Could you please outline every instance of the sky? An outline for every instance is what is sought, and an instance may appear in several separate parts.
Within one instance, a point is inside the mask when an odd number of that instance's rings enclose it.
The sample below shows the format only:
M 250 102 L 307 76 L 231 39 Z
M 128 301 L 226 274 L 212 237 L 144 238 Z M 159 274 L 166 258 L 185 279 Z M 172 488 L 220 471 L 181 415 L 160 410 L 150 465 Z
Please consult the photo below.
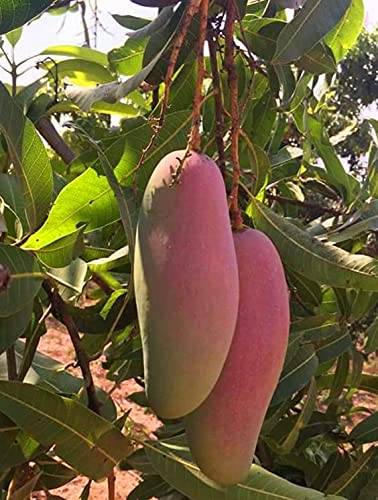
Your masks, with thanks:
M 50 45 L 71 44 L 83 45 L 84 41 L 83 30 L 79 14 L 70 14 L 63 16 L 53 16 L 46 14 L 26 27 L 15 52 L 17 61 L 39 53 Z M 154 17 L 155 9 L 140 7 L 127 0 L 97 0 L 101 15 L 101 20 L 106 30 L 99 29 L 97 49 L 107 52 L 114 47 L 124 45 L 126 30 L 115 22 L 110 14 L 126 14 L 149 18 Z M 366 24 L 370 28 L 378 24 L 378 0 L 364 0 L 366 11 Z M 24 84 L 38 78 L 39 72 L 33 69 L 24 75 L 20 83 Z M 93 16 L 88 8 L 88 20 L 89 28 L 93 23 Z M 0 79 L 9 80 L 0 69 Z M 29 66 L 33 66 L 32 61 Z

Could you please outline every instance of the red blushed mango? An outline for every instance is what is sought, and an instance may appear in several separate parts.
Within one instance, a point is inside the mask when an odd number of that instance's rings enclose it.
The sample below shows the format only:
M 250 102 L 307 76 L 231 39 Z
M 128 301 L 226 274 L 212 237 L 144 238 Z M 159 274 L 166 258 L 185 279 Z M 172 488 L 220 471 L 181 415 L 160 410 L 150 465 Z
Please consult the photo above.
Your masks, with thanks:
M 214 389 L 200 407 L 186 418 L 186 426 L 189 443 L 194 459 L 207 476 L 221 485 L 230 485 L 244 480 L 248 474 L 264 418 L 281 372 L 287 347 L 290 320 L 289 315 L 289 296 L 283 268 L 279 255 L 271 241 L 261 232 L 249 229 L 234 235 L 235 246 L 239 270 L 240 298 L 237 325 L 229 353 L 220 377 Z
M 145 192 L 138 223 L 137 232 L 134 271 L 135 292 L 143 345 L 146 388 L 147 397 L 152 408 L 163 418 L 177 418 L 188 414 L 200 405 L 208 395 L 218 379 L 230 347 L 236 323 L 239 297 L 238 271 L 223 179 L 216 164 L 206 156 L 193 152 L 185 161 L 178 182 L 171 183 L 185 151 L 176 151 L 165 157 L 156 168 L 151 177 Z

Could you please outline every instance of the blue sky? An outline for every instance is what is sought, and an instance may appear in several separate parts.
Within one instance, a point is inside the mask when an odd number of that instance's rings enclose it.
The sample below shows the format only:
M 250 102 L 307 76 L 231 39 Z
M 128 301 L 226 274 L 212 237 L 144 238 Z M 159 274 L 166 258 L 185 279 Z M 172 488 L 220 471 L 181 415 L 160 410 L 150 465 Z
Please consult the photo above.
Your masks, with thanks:
M 29 56 L 37 54 L 50 45 L 67 44 L 83 44 L 83 38 L 82 27 L 79 14 L 69 14 L 66 16 L 53 16 L 46 14 L 25 29 L 22 37 L 16 48 L 16 59 L 24 59 Z M 101 19 L 108 32 L 100 30 L 98 40 L 98 49 L 106 52 L 112 48 L 122 45 L 125 39 L 125 30 L 114 21 L 110 14 L 130 14 L 142 17 L 154 17 L 154 9 L 140 7 L 132 3 L 128 0 L 98 0 L 99 7 L 102 12 Z M 370 28 L 378 23 L 378 0 L 364 0 L 366 8 L 367 18 L 367 24 Z M 23 77 L 22 84 L 34 80 L 38 74 L 34 69 Z M 0 79 L 5 76 L 0 70 Z M 91 17 L 88 8 L 88 18 Z M 89 19 L 89 25 L 91 25 L 91 19 Z

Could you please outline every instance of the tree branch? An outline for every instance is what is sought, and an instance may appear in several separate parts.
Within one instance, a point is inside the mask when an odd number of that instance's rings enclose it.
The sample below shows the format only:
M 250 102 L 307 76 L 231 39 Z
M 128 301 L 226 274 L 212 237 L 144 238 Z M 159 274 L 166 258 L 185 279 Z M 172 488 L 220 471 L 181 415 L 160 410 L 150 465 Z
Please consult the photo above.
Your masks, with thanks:
M 216 125 L 215 130 L 215 137 L 219 156 L 218 160 L 218 164 L 223 175 L 225 175 L 226 164 L 225 159 L 224 133 L 225 129 L 223 109 L 223 103 L 219 71 L 217 59 L 217 47 L 214 38 L 214 34 L 210 32 L 208 36 L 209 51 L 212 76 L 214 92 Z
M 82 374 L 88 399 L 88 407 L 97 414 L 100 414 L 100 410 L 101 404 L 97 398 L 95 386 L 90 368 L 90 364 L 86 353 L 82 346 L 80 337 L 75 323 L 73 319 L 67 311 L 65 303 L 59 294 L 54 284 L 50 284 L 46 279 L 42 285 L 50 300 L 53 315 L 66 326 L 71 339 Z
M 197 77 L 194 96 L 193 105 L 192 125 L 189 146 L 194 151 L 199 151 L 201 148 L 200 125 L 201 121 L 201 108 L 203 100 L 202 89 L 205 74 L 204 55 L 204 48 L 207 32 L 207 22 L 208 16 L 209 0 L 202 0 L 200 11 L 200 19 L 199 34 L 197 52 Z
M 49 145 L 67 165 L 73 161 L 75 157 L 74 153 L 64 141 L 55 128 L 51 120 L 47 117 L 42 117 L 35 124 L 37 129 L 41 135 L 46 141 Z
M 343 213 L 342 211 L 329 207 L 324 207 L 319 205 L 315 203 L 307 202 L 302 201 L 271 194 L 266 192 L 266 197 L 270 200 L 285 204 L 289 204 L 308 209 L 315 210 L 321 213 L 329 213 L 336 216 L 342 215 Z
M 234 38 L 233 40 L 235 22 L 237 15 L 237 11 L 234 0 L 228 0 L 227 5 L 227 15 L 225 25 L 225 65 L 228 75 L 228 80 L 230 91 L 231 132 L 231 158 L 233 166 L 233 172 L 232 187 L 230 197 L 230 209 L 233 228 L 238 231 L 243 227 L 243 222 L 238 203 L 238 196 L 240 176 L 239 149 L 239 142 L 240 128 L 239 117 L 238 94 L 238 77 L 234 61 Z

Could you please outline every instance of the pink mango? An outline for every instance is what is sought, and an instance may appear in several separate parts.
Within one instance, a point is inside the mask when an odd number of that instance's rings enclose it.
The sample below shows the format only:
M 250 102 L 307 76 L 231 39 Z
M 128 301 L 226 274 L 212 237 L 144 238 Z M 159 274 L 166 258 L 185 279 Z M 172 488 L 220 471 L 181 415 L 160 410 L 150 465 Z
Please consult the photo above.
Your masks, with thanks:
M 244 480 L 248 474 L 266 412 L 275 389 L 283 366 L 287 346 L 290 320 L 289 313 L 289 296 L 283 267 L 278 252 L 267 236 L 256 230 L 248 229 L 234 235 L 235 246 L 239 270 L 240 300 L 237 324 L 231 347 L 225 364 L 216 386 L 202 405 L 185 418 L 189 444 L 194 458 L 203 472 L 210 478 L 221 485 L 230 485 Z
M 217 165 L 206 156 L 194 152 L 185 160 L 181 174 L 175 183 L 171 184 L 185 151 L 176 151 L 165 157 L 156 168 L 151 177 L 145 192 L 138 223 L 134 267 L 135 292 L 143 345 L 146 388 L 147 397 L 152 407 L 161 418 L 177 418 L 188 414 L 200 405 L 208 395 L 218 379 L 230 347 L 236 323 L 239 298 L 239 287 L 236 257 L 230 224 L 224 183 Z

